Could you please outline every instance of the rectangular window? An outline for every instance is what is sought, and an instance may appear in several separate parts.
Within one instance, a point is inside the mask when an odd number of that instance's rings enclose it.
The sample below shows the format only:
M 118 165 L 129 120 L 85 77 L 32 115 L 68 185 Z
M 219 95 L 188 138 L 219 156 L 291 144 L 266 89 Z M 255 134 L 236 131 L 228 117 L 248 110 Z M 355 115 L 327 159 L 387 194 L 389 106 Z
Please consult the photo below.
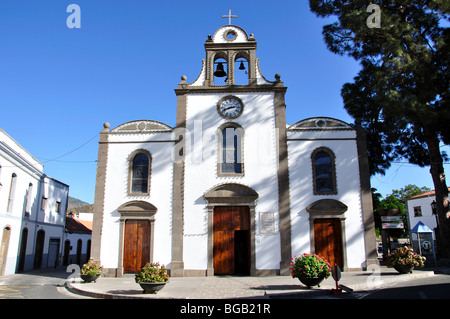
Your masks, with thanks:
M 419 206 L 417 207 L 412 208 L 414 209 L 414 217 L 420 217 L 422 216 L 421 207 Z
M 43 196 L 41 200 L 41 210 L 45 210 L 47 201 L 47 198 Z
M 61 207 L 61 203 L 62 202 L 58 201 L 56 203 L 56 212 L 58 213 L 62 212 L 60 211 Z

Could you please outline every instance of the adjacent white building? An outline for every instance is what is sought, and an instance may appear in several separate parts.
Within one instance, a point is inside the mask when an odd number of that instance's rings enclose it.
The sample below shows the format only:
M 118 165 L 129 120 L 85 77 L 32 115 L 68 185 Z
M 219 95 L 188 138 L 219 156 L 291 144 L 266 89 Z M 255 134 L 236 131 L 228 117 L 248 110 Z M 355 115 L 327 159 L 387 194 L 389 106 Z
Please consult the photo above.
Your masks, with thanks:
M 0 276 L 38 268 L 54 267 L 60 263 L 61 249 L 61 243 L 63 236 L 66 209 L 67 209 L 69 186 L 49 177 L 43 173 L 43 165 L 38 161 L 4 131 L 0 128 L 0 226 L 2 231 L 1 236 L 0 263 Z
M 92 256 L 104 266 L 106 275 L 117 276 L 138 271 L 147 261 L 158 261 L 169 268 L 172 276 L 205 276 L 221 274 L 268 275 L 288 275 L 292 256 L 308 252 L 316 253 L 339 265 L 343 270 L 364 269 L 371 263 L 377 263 L 376 247 L 366 147 L 362 129 L 333 118 L 325 117 L 309 118 L 290 125 L 285 122 L 285 87 L 278 74 L 269 82 L 262 74 L 256 54 L 256 39 L 237 26 L 228 25 L 218 29 L 213 36 L 209 35 L 204 45 L 206 54 L 199 77 L 190 84 L 184 75 L 175 92 L 177 99 L 176 128 L 151 120 L 139 120 L 121 124 L 111 130 L 107 122 L 100 134 L 92 242 Z
M 432 202 L 436 200 L 434 189 L 433 191 L 429 191 L 422 194 L 411 197 L 406 199 L 406 207 L 408 214 L 409 230 L 415 226 L 419 222 L 421 222 L 433 231 L 433 239 L 436 240 L 436 236 L 435 232 L 437 225 L 436 215 L 434 214 L 431 206 Z

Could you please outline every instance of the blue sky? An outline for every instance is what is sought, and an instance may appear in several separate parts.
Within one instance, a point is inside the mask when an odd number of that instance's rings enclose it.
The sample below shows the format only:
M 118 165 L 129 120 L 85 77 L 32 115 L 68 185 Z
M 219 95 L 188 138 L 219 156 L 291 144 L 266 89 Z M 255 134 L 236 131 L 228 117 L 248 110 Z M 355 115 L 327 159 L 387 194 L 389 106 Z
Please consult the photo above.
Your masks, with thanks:
M 309 11 L 308 0 L 272 1 L 264 0 L 228 1 L 194 0 L 190 1 L 116 0 L 107 1 L 79 0 L 0 0 L 0 111 L 0 127 L 44 164 L 44 173 L 70 185 L 70 195 L 90 203 L 94 202 L 98 134 L 104 122 L 109 122 L 112 128 L 130 120 L 145 119 L 157 120 L 174 127 L 176 116 L 176 98 L 174 91 L 183 74 L 191 83 L 200 73 L 206 38 L 229 20 L 220 18 L 231 10 L 240 17 L 231 22 L 245 29 L 248 34 L 253 33 L 258 44 L 257 54 L 263 75 L 271 81 L 277 72 L 286 86 L 287 122 L 292 124 L 302 119 L 315 116 L 327 116 L 353 122 L 343 107 L 340 91 L 343 84 L 352 80 L 359 70 L 359 64 L 350 58 L 336 55 L 328 51 L 322 37 L 322 26 L 331 20 L 318 18 Z M 384 177 L 377 175 L 372 178 L 372 186 L 384 195 L 409 184 L 434 188 L 428 168 L 418 168 L 409 164 L 394 164 Z M 77 4 L 81 10 L 81 28 L 68 28 L 66 22 L 70 14 L 66 10 L 70 4 Z

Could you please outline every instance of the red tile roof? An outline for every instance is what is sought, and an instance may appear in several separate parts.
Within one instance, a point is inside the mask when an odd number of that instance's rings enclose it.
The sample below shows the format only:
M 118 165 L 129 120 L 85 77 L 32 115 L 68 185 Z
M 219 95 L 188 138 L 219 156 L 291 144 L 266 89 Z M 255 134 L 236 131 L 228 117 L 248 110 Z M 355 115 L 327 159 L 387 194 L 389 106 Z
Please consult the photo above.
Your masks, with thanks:
M 71 232 L 69 233 L 74 233 L 91 234 L 92 232 L 92 222 L 87 221 L 83 221 L 76 219 L 68 217 L 66 219 L 66 223 L 65 227 L 66 231 Z M 89 223 L 91 224 L 89 228 Z

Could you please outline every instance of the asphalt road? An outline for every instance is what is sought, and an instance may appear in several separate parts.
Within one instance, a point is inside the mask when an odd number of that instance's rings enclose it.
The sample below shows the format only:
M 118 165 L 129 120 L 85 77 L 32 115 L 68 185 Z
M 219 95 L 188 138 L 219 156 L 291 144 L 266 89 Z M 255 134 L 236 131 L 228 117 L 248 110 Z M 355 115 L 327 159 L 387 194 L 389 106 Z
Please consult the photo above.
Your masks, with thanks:
M 84 298 L 84 297 L 69 293 L 63 286 L 68 276 L 72 273 L 65 272 L 64 268 L 56 270 L 51 269 L 49 270 L 39 270 L 27 273 L 10 275 L 0 278 L 0 299 L 75 299 Z
M 318 296 L 317 299 L 323 298 L 324 299 L 358 299 L 362 300 L 377 299 L 393 300 L 400 299 L 420 299 L 424 300 L 431 299 L 450 299 L 450 275 L 446 274 L 439 274 L 432 277 L 419 279 L 398 283 L 383 287 L 381 289 L 360 291 L 356 291 L 352 293 L 344 293 L 340 295 L 335 295 L 331 294 L 327 296 Z

